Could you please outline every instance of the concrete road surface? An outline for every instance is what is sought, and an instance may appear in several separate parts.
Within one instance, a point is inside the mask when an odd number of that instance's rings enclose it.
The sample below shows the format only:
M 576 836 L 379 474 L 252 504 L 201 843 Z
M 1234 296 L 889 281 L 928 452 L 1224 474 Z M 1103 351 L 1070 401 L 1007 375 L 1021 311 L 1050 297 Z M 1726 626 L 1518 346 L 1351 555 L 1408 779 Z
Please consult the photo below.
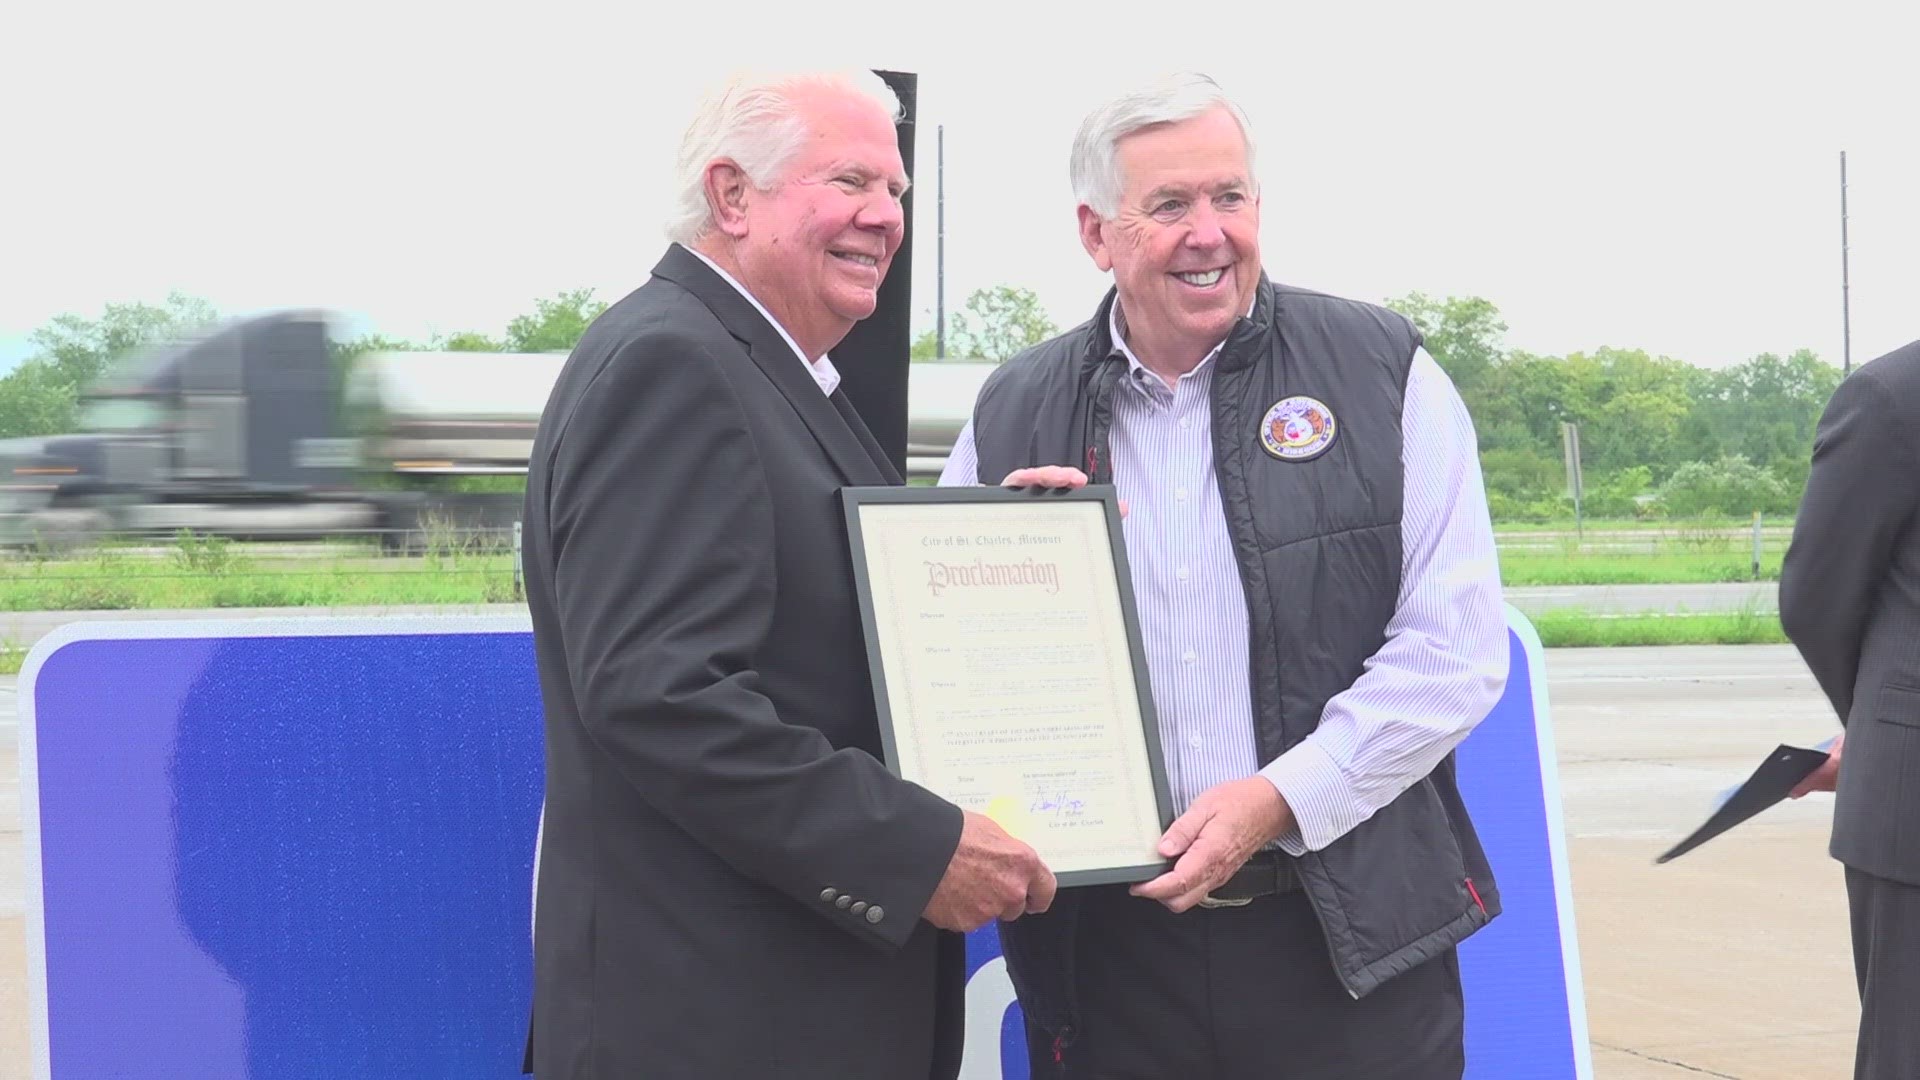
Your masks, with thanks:
M 1595 1073 L 1602 1080 L 1801 1080 L 1848 1076 L 1857 1011 L 1846 931 L 1846 904 L 1840 870 L 1824 854 L 1832 800 L 1822 795 L 1779 807 L 1670 865 L 1655 867 L 1651 859 L 1703 819 L 1716 792 L 1738 782 L 1780 741 L 1809 745 L 1837 730 L 1821 697 L 1790 648 L 1747 646 L 1551 651 L 1547 657 L 1550 706 L 1555 723 Z M 0 1078 L 27 1076 L 26 996 L 13 680 L 0 680 Z
M 1778 742 L 1809 746 L 1839 729 L 1796 653 L 1784 646 L 1551 650 L 1547 662 L 1597 1077 L 1624 1080 L 1844 1078 L 1849 1075 L 1857 1009 L 1846 928 L 1847 910 L 1840 868 L 1825 855 L 1831 796 L 1782 805 L 1665 867 L 1651 860 L 1705 818 L 1715 793 L 1741 781 Z

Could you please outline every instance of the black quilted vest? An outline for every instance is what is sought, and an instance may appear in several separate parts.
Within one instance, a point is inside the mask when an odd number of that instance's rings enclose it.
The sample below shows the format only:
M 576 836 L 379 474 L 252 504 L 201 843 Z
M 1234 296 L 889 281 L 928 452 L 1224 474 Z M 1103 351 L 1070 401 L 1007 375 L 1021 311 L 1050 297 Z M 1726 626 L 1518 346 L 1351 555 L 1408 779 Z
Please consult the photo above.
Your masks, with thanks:
M 1272 284 L 1263 277 L 1251 316 L 1238 320 L 1217 358 L 1211 386 L 1212 437 L 1218 484 L 1248 602 L 1253 714 L 1261 763 L 1269 762 L 1314 731 L 1328 700 L 1352 684 L 1382 644 L 1397 603 L 1402 574 L 1402 405 L 1411 360 L 1422 339 L 1407 319 L 1385 308 Z M 1336 973 L 1355 998 L 1459 942 L 1499 914 L 1499 893 L 1459 793 L 1451 757 L 1348 835 L 1298 861 L 1301 876 L 1325 932 Z M 1016 467 L 1074 464 L 1099 483 L 1110 482 L 1108 441 L 1115 388 L 1128 367 L 1110 341 L 1111 291 L 1092 320 L 1011 360 L 989 377 L 974 408 L 973 427 L 981 483 L 996 484 Z M 1025 1013 L 1042 1027 L 1070 1040 L 1074 1033 L 1071 957 L 1077 907 L 1068 889 L 1048 913 L 1001 925 L 1003 949 Z M 1334 418 L 1334 439 L 1318 456 L 1288 459 L 1262 448 L 1263 419 L 1274 404 L 1300 395 L 1319 401 Z

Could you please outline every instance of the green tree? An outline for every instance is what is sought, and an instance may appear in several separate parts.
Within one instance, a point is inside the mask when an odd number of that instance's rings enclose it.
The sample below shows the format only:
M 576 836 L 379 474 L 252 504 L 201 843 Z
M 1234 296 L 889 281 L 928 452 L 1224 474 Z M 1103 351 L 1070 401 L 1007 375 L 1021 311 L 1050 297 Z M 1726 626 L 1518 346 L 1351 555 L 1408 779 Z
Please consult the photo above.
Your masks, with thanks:
M 1560 457 L 1560 424 L 1585 405 L 1571 371 L 1561 358 L 1540 356 L 1516 350 L 1510 353 L 1489 372 L 1478 401 L 1466 401 L 1484 449 L 1524 449 L 1556 459 Z
M 1642 497 L 1648 494 L 1652 483 L 1652 468 L 1647 465 L 1635 465 L 1610 474 L 1586 476 L 1583 491 L 1583 510 L 1588 516 L 1598 518 L 1627 518 L 1639 516 L 1643 511 Z
M 1811 453 L 1804 455 L 1779 459 L 1769 466 L 1768 472 L 1781 482 L 1785 491 L 1785 501 L 1790 508 L 1797 508 L 1804 497 L 1805 490 L 1811 467 Z
M 1040 343 L 1060 332 L 1041 307 L 1037 295 L 1030 289 L 1001 285 L 988 289 L 977 290 L 970 295 L 963 309 L 952 317 L 947 350 L 947 360 L 1003 362 L 1024 349 Z M 931 333 L 921 335 L 931 345 Z M 930 348 L 926 359 L 933 359 Z
M 23 362 L 0 380 L 0 439 L 65 433 L 74 430 L 77 408 L 77 389 L 54 362 L 44 358 L 34 358 Z
M 1740 365 L 1706 375 L 1687 434 L 1691 457 L 1706 460 L 1737 453 L 1768 469 L 1786 469 L 1789 476 L 1799 473 L 1804 484 L 1804 463 L 1810 455 L 1817 422 L 1840 379 L 1840 370 L 1804 348 L 1784 358 L 1772 353 L 1762 354 Z
M 383 352 L 426 351 L 428 346 L 403 339 L 388 337 L 377 332 L 364 334 L 359 337 L 344 341 L 333 340 L 329 343 L 336 365 L 343 365 L 364 353 Z
M 120 360 L 143 349 L 189 335 L 213 323 L 217 317 L 213 308 L 204 300 L 173 291 L 161 305 L 138 303 L 107 304 L 97 320 L 70 313 L 58 315 L 29 336 L 37 351 L 0 382 L 0 438 L 73 432 L 78 426 L 78 402 L 82 392 L 100 380 Z
M 98 320 L 69 313 L 57 316 L 32 334 L 30 340 L 39 348 L 35 358 L 45 361 L 78 390 L 94 383 L 113 363 L 131 352 L 206 328 L 218 319 L 215 311 L 206 301 L 177 292 L 171 292 L 160 306 L 138 303 L 107 304 Z
M 1714 514 L 1742 516 L 1756 512 L 1782 512 L 1793 508 L 1786 486 L 1774 475 L 1754 465 L 1743 456 L 1734 455 L 1712 462 L 1694 461 L 1681 465 L 1660 489 L 1659 502 L 1670 516 L 1685 517 Z
M 1388 301 L 1386 306 L 1407 316 L 1422 333 L 1425 349 L 1447 373 L 1470 408 L 1482 400 L 1482 392 L 1492 370 L 1507 355 L 1502 338 L 1508 328 L 1493 303 L 1478 297 L 1448 297 L 1440 301 L 1417 291 Z
M 497 352 L 506 351 L 504 344 L 481 333 L 470 331 L 462 331 L 444 338 L 436 338 L 434 345 L 437 351 L 460 352 Z
M 1563 360 L 1568 380 L 1561 408 L 1566 419 L 1580 424 L 1582 468 L 1598 473 L 1613 472 L 1643 463 L 1652 466 L 1656 479 L 1665 479 L 1685 458 L 1681 436 L 1693 406 L 1696 388 L 1705 374 L 1703 370 L 1671 358 L 1650 356 L 1642 350 L 1600 348 L 1591 354 L 1574 353 Z M 1556 429 L 1549 435 L 1557 448 L 1560 436 Z
M 1481 460 L 1484 483 L 1490 491 L 1498 491 L 1514 499 L 1534 499 L 1565 488 L 1563 462 L 1557 457 L 1550 457 L 1527 447 L 1501 447 L 1482 451 Z
M 574 347 L 590 323 L 607 309 L 608 304 L 594 299 L 592 289 L 576 289 L 559 293 L 555 298 L 537 300 L 535 312 L 515 317 L 508 324 L 505 343 L 506 351 L 527 353 L 534 352 L 568 352 Z

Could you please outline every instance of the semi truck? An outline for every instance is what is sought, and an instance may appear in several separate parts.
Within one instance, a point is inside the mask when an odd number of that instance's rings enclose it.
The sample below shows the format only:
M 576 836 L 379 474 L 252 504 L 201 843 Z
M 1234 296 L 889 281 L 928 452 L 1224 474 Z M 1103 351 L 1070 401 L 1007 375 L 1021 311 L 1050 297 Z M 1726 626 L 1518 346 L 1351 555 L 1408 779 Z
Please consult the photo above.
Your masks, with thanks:
M 523 476 L 541 412 L 566 354 L 393 351 L 344 356 L 333 344 L 328 313 L 285 311 L 234 321 L 193 339 L 136 354 L 83 392 L 77 433 L 0 441 L 0 541 L 15 544 L 70 544 L 101 536 L 163 536 L 183 530 L 249 540 L 375 536 L 388 548 L 416 549 L 430 530 L 506 529 L 522 515 L 518 483 L 470 478 Z M 909 377 L 908 468 L 915 478 L 937 475 L 992 364 L 915 364 Z

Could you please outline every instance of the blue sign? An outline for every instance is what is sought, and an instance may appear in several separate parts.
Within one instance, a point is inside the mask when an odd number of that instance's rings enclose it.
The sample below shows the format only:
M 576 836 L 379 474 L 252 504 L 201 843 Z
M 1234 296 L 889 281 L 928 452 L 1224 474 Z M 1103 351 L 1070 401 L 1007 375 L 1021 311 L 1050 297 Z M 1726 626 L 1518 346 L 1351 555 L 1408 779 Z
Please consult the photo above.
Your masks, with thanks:
M 531 988 L 531 888 L 541 796 L 542 726 L 530 634 L 524 616 L 75 624 L 50 635 L 29 654 L 19 685 L 31 1005 L 37 1080 L 133 1075 L 250 1078 L 518 1077 Z M 1469 1076 L 1591 1077 L 1538 641 L 1522 617 L 1510 611 L 1515 662 L 1506 698 L 1460 752 L 1460 779 L 1498 874 L 1507 912 L 1461 950 L 1469 1003 Z M 1027 1077 L 1018 1016 L 992 927 L 969 937 L 967 1080 Z

